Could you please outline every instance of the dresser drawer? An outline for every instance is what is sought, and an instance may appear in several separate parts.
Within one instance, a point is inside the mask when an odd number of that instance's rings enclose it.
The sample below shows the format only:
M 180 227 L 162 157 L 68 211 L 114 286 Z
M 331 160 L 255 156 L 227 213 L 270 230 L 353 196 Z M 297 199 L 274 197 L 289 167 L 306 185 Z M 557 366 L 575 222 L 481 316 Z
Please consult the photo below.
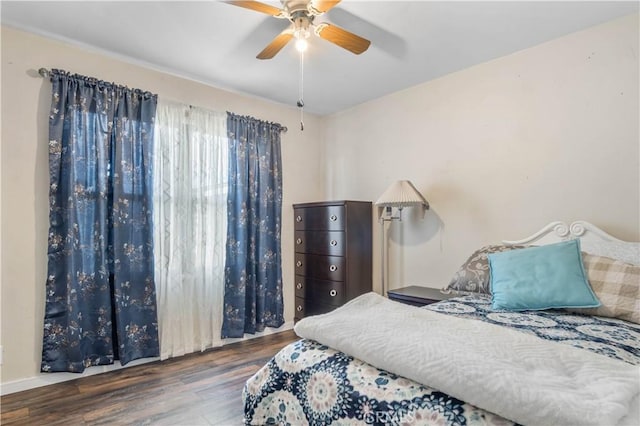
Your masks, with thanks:
M 345 254 L 344 239 L 344 231 L 295 231 L 295 251 L 301 253 L 305 253 L 325 255 L 342 256 Z
M 337 256 L 327 256 L 299 253 L 295 253 L 295 271 L 296 275 L 301 275 L 307 277 L 321 280 L 344 281 L 345 277 L 345 258 Z
M 301 319 L 305 317 L 305 299 L 300 297 L 296 297 L 295 300 L 295 307 L 294 318 L 297 319 Z
M 330 305 L 339 306 L 347 302 L 346 298 L 345 283 L 338 281 L 330 281 L 313 279 L 302 276 L 295 276 L 295 293 L 296 297 L 302 297 L 306 299 L 308 303 L 321 303 Z
M 311 303 L 308 301 L 306 301 L 306 308 L 305 315 L 307 316 L 318 315 L 326 313 L 331 311 L 337 308 L 339 306 L 320 303 Z
M 317 315 L 329 312 L 337 308 L 339 306 L 333 305 L 314 302 L 306 299 L 296 297 L 296 308 L 294 316 L 295 319 L 298 320 L 308 316 Z
M 346 229 L 344 225 L 345 210 L 344 206 L 328 206 L 324 207 L 294 208 L 295 230 L 334 230 L 338 231 Z

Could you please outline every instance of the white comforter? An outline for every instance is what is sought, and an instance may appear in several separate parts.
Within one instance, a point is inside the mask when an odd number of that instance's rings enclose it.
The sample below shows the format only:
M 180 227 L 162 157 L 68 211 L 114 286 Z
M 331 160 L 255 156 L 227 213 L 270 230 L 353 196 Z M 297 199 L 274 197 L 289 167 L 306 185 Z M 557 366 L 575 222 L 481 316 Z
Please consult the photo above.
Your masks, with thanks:
M 640 387 L 640 368 L 565 344 L 548 341 L 514 330 L 479 321 L 453 317 L 393 302 L 374 293 L 368 293 L 327 314 L 305 318 L 296 324 L 295 331 L 301 337 L 315 340 L 380 368 L 419 382 L 513 421 L 527 425 L 615 425 L 628 414 L 632 400 L 636 403 Z

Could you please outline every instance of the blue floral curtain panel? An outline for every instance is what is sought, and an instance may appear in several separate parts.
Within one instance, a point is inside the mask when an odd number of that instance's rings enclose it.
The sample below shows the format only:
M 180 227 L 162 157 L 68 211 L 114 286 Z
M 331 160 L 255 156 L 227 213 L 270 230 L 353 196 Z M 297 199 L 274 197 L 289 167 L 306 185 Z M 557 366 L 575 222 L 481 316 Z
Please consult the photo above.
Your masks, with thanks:
M 266 327 L 279 327 L 284 323 L 283 310 L 281 255 L 281 238 L 282 184 L 280 138 L 282 127 L 276 124 L 228 113 L 227 125 L 229 140 L 229 174 L 227 224 L 227 238 L 225 272 L 225 286 L 222 337 L 242 337 L 244 333 L 253 333 L 261 331 Z
M 88 366 L 110 364 L 117 358 L 123 365 L 134 359 L 159 355 L 152 241 L 152 158 L 154 121 L 157 99 L 156 95 L 57 70 L 51 72 L 52 98 L 49 124 L 50 220 L 43 347 L 41 371 L 58 371 L 81 372 Z

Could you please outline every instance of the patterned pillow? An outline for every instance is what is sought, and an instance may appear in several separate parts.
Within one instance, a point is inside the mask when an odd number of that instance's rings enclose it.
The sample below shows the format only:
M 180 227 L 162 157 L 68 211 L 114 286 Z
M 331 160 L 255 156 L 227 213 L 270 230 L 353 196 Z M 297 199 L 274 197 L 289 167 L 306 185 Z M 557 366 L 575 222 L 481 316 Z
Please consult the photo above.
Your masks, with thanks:
M 454 275 L 450 283 L 442 291 L 447 293 L 468 294 L 473 294 L 477 293 L 490 294 L 490 277 L 489 264 L 487 255 L 491 253 L 497 253 L 527 247 L 520 245 L 489 245 L 476 250 L 467 260 Z
M 602 305 L 598 308 L 570 309 L 571 312 L 607 317 L 617 318 L 635 323 L 640 325 L 640 267 L 609 258 L 590 254 L 582 252 L 582 256 L 587 276 L 592 288 Z

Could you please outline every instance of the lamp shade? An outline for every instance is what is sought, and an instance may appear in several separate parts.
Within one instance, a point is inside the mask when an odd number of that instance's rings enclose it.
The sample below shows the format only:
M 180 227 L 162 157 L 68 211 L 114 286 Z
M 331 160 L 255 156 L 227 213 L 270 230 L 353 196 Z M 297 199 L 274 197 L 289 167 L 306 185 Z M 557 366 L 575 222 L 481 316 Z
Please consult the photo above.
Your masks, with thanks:
M 396 207 L 400 208 L 404 207 L 421 205 L 428 209 L 429 205 L 425 198 L 421 195 L 411 182 L 407 180 L 399 180 L 392 184 L 378 199 L 375 204 L 382 207 Z

